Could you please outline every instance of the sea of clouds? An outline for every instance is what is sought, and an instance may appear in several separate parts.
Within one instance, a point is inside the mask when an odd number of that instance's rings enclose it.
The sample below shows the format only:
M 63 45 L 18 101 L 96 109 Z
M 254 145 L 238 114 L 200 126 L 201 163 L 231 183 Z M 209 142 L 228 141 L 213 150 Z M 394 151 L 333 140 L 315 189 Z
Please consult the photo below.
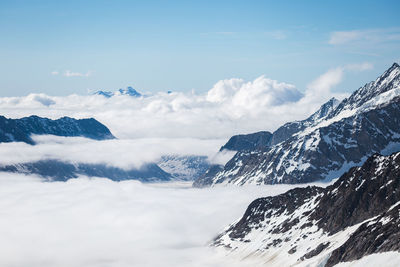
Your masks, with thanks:
M 213 249 L 206 245 L 227 226 L 242 216 L 248 204 L 257 197 L 279 194 L 293 187 L 293 185 L 226 187 L 199 189 L 191 188 L 189 183 L 145 184 L 135 181 L 114 182 L 107 179 L 82 177 L 64 182 L 43 182 L 37 177 L 4 173 L 0 173 L 0 237 L 0 249 L 2 253 L 0 259 L 0 266 L 63 267 L 78 266 L 161 266 L 247 266 L 243 263 L 236 263 Z

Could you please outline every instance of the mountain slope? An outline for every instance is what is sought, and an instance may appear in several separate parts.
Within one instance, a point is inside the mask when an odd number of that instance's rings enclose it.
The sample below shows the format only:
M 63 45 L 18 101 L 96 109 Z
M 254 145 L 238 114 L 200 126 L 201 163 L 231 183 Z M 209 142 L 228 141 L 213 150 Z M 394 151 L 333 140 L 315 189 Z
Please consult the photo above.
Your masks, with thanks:
M 377 152 L 385 154 L 400 150 L 400 66 L 396 63 L 381 76 L 357 90 L 348 98 L 339 103 L 334 98 L 327 102 L 315 113 L 305 120 L 286 124 L 274 132 L 269 147 L 263 151 L 240 151 L 225 165 L 223 169 L 213 176 L 198 180 L 193 185 L 199 187 L 208 185 L 223 184 L 235 184 L 239 185 L 248 184 L 303 183 L 338 177 L 351 167 L 361 165 L 367 157 Z
M 356 260 L 371 254 L 390 251 L 400 251 L 400 216 L 400 153 L 396 153 L 389 156 L 373 155 L 360 167 L 353 167 L 332 185 L 325 188 L 314 187 L 296 188 L 278 196 L 257 199 L 251 203 L 241 219 L 227 228 L 224 232 L 215 239 L 212 245 L 225 248 L 231 256 L 257 259 L 264 264 L 271 265 L 290 265 L 333 266 L 339 262 Z
M 34 144 L 34 142 L 30 135 L 51 135 L 75 137 L 80 136 L 97 140 L 111 139 L 115 138 L 111 133 L 108 128 L 93 118 L 87 119 L 76 119 L 65 117 L 55 120 L 53 120 L 36 116 L 25 117 L 20 119 L 10 119 L 0 116 L 0 142 L 15 142 L 13 141 L 25 142 L 29 144 Z
M 260 131 L 262 132 L 251 133 L 253 134 L 240 135 L 236 135 L 231 137 L 225 145 L 220 148 L 220 151 L 227 149 L 229 150 L 238 151 L 255 150 L 260 149 L 264 149 L 269 146 L 269 145 L 271 141 L 272 135 L 270 132 L 264 131 Z
M 186 156 L 172 155 L 166 155 L 161 157 L 160 161 L 157 162 L 157 164 L 160 168 L 166 172 L 171 174 L 174 179 L 179 180 L 191 181 L 196 179 L 204 173 L 205 173 L 210 166 L 207 156 L 200 156 L 190 155 Z

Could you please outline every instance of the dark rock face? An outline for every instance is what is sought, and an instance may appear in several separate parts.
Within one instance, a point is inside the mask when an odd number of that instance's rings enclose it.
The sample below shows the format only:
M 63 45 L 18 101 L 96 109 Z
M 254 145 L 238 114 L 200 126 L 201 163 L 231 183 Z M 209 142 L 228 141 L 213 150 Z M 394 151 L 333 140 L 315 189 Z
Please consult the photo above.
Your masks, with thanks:
M 340 103 L 335 99 L 331 99 L 316 112 L 305 120 L 285 124 L 273 133 L 269 146 L 262 150 L 253 150 L 239 151 L 214 177 L 210 177 L 211 181 L 202 180 L 203 186 L 224 183 L 228 183 L 240 185 L 247 184 L 305 183 L 338 177 L 353 166 L 360 166 L 367 158 L 375 153 L 381 153 L 385 154 L 400 151 L 400 66 L 395 64 L 375 81 L 368 84 L 354 92 L 351 96 Z M 198 182 L 196 186 L 202 186 Z
M 326 243 L 321 243 L 313 250 L 305 254 L 302 258 L 305 259 L 309 259 L 318 255 L 324 250 L 329 247 L 330 243 L 328 242 Z
M 89 119 L 81 119 L 77 120 L 69 117 L 65 117 L 55 120 L 53 120 L 36 116 L 32 116 L 19 119 L 8 119 L 3 116 L 0 116 L 0 142 L 12 142 L 16 141 L 25 142 L 29 144 L 35 144 L 31 137 L 32 134 L 39 135 L 43 135 L 47 134 L 50 135 L 76 137 L 79 136 L 99 140 L 111 139 L 115 138 L 111 133 L 108 128 L 93 118 Z
M 261 257 L 268 257 L 269 250 L 274 256 L 284 259 L 290 255 L 296 262 L 301 261 L 311 260 L 322 255 L 321 262 L 326 262 L 326 266 L 332 266 L 340 262 L 356 260 L 370 254 L 391 251 L 400 251 L 400 151 L 389 156 L 373 155 L 360 167 L 354 167 L 340 177 L 334 184 L 324 188 L 314 187 L 296 188 L 278 196 L 261 198 L 252 202 L 240 220 L 231 226 L 214 240 L 213 246 L 222 246 L 239 252 L 244 251 L 250 254 L 259 253 Z M 256 242 L 252 250 L 248 250 L 243 243 Z M 276 256 L 278 250 L 281 256 Z
M 144 182 L 169 181 L 173 178 L 170 174 L 164 171 L 155 164 L 147 164 L 138 169 L 125 170 L 117 167 L 113 167 L 102 164 L 92 164 L 78 163 L 74 164 L 57 160 L 41 160 L 41 161 L 11 165 L 0 166 L 0 171 L 30 174 L 35 174 L 44 177 L 51 181 L 65 181 L 72 178 L 76 178 L 80 175 L 83 175 L 91 177 L 104 177 L 115 181 L 128 180 L 138 180 Z
M 201 175 L 196 179 L 194 180 L 193 187 L 197 187 L 199 188 L 205 186 L 211 186 L 212 181 L 212 177 L 213 177 L 222 170 L 223 170 L 223 166 L 222 165 L 212 164 L 206 171 L 206 172 Z M 211 184 L 206 184 L 209 182 Z
M 318 220 L 318 226 L 331 234 L 333 234 L 349 226 L 354 225 L 367 219 L 378 215 L 394 204 L 400 201 L 400 159 L 399 154 L 386 158 L 376 154 L 368 159 L 361 167 L 353 168 L 342 176 L 338 182 L 331 186 L 327 187 L 327 192 L 321 199 L 318 206 L 312 214 L 311 219 Z
M 400 210 L 400 205 L 398 205 L 393 208 L 383 213 L 375 219 L 362 224 L 341 247 L 333 251 L 331 256 L 327 262 L 326 267 L 333 266 L 340 262 L 345 262 L 357 260 L 363 257 L 371 254 L 392 251 L 400 251 L 400 216 L 399 218 Z
M 270 132 L 264 131 L 260 131 L 262 132 L 251 133 L 253 134 L 240 135 L 236 135 L 230 138 L 228 142 L 223 146 L 220 149 L 220 151 L 227 149 L 228 150 L 238 151 L 257 150 L 262 150 L 268 147 L 270 143 L 272 135 Z

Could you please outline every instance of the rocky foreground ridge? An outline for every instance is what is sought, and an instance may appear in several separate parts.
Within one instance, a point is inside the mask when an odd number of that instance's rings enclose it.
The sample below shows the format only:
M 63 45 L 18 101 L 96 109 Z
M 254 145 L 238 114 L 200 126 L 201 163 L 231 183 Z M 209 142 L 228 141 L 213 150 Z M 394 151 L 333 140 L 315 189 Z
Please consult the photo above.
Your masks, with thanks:
M 278 265 L 283 266 L 299 265 L 303 266 L 333 266 L 338 263 L 356 260 L 371 254 L 392 251 L 400 251 L 400 151 L 389 156 L 374 154 L 360 167 L 354 167 L 344 174 L 333 184 L 325 188 L 313 186 L 302 188 L 296 188 L 278 196 L 260 198 L 251 203 L 240 220 L 230 226 L 213 241 L 212 245 L 226 249 L 227 253 L 233 256 L 250 259 L 258 259 L 260 263 L 270 266 Z

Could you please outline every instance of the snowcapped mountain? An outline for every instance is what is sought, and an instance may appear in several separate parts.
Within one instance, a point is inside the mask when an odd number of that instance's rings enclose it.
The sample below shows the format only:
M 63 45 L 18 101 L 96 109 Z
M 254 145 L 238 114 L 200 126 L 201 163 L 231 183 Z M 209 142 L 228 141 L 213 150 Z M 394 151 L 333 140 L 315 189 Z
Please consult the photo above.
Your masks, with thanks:
M 194 186 L 203 186 L 219 184 L 235 184 L 239 185 L 250 184 L 304 183 L 333 178 L 337 178 L 351 167 L 361 165 L 368 157 L 377 152 L 387 154 L 400 150 L 400 66 L 395 62 L 388 70 L 374 81 L 369 83 L 355 91 L 352 95 L 339 103 L 336 99 L 331 99 L 307 119 L 285 124 L 274 132 L 269 143 L 262 149 L 247 151 L 239 151 L 222 169 L 211 176 L 206 175 L 195 181 Z
M 80 136 L 97 140 L 113 139 L 115 138 L 111 133 L 108 128 L 93 118 L 87 119 L 76 119 L 65 117 L 55 120 L 53 120 L 36 116 L 25 117 L 20 119 L 10 119 L 0 116 L 0 142 L 12 142 L 16 141 L 29 143 L 30 144 L 35 144 L 31 137 L 32 134 L 39 135 L 47 135 L 66 136 L 73 137 Z
M 232 257 L 251 259 L 265 266 L 333 266 L 338 263 L 358 260 L 365 256 L 383 252 L 400 251 L 400 152 L 387 156 L 374 154 L 360 167 L 353 167 L 333 184 L 325 188 L 311 186 L 303 188 L 296 188 L 277 196 L 261 198 L 254 201 L 249 205 L 242 218 L 230 226 L 212 242 L 213 246 L 225 248 L 225 253 Z
M 142 95 L 142 94 L 138 92 L 138 91 L 131 87 L 127 87 L 126 89 L 120 89 L 114 92 L 108 91 L 97 91 L 92 94 L 97 95 L 99 95 L 109 98 L 113 96 L 122 95 L 126 95 L 134 97 L 141 97 Z
M 164 155 L 157 164 L 161 169 L 168 173 L 172 175 L 175 180 L 179 180 L 192 181 L 196 179 L 205 172 L 210 166 L 209 160 L 208 162 L 208 157 L 204 156 L 199 156 L 191 155 L 187 156 L 171 155 Z

